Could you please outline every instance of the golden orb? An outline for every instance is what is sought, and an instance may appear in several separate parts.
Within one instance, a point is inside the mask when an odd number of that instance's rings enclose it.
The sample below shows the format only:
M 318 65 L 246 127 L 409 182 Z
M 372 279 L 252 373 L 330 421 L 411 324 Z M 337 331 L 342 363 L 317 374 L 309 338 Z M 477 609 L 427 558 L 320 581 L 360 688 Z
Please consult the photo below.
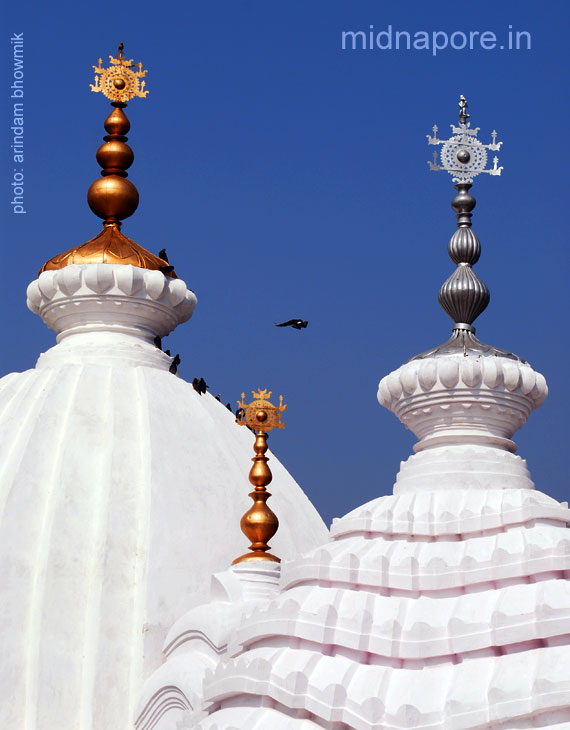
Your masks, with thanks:
M 108 134 L 125 135 L 129 132 L 130 127 L 130 123 L 126 115 L 123 111 L 121 107 L 115 107 L 111 113 L 109 114 L 104 123 L 104 127 Z
M 126 84 L 126 82 L 121 78 L 115 78 L 113 83 L 116 89 L 121 90 L 125 88 Z
M 134 154 L 129 145 L 124 142 L 116 140 L 111 140 L 102 144 L 97 151 L 96 156 L 97 161 L 102 168 L 107 169 L 111 168 L 114 170 L 124 170 L 130 167 L 134 160 Z
M 257 411 L 256 416 L 255 416 L 257 421 L 262 423 L 266 421 L 268 417 L 266 411 L 264 410 L 261 410 Z
M 92 211 L 99 217 L 105 220 L 119 221 L 132 215 L 138 207 L 139 197 L 137 188 L 128 180 L 123 177 L 112 174 L 100 178 L 93 182 L 88 191 L 87 196 L 88 203 Z

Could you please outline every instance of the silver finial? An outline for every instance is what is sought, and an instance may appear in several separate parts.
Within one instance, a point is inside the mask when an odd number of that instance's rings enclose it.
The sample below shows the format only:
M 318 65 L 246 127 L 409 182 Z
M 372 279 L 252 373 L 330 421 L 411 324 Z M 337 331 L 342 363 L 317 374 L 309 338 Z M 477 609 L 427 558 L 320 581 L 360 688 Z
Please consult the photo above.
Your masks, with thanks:
M 472 323 L 486 308 L 490 299 L 490 292 L 471 267 L 478 261 L 481 251 L 479 239 L 471 228 L 472 212 L 476 204 L 475 199 L 469 192 L 473 178 L 481 171 L 499 175 L 501 168 L 497 167 L 497 159 L 494 167 L 489 170 L 483 169 L 487 161 L 487 149 L 498 149 L 502 143 L 496 143 L 496 131 L 492 134 L 493 142 L 489 145 L 483 145 L 476 137 L 479 127 L 472 131 L 469 127 L 466 98 L 461 94 L 459 102 L 459 129 L 451 124 L 455 136 L 444 142 L 437 140 L 437 128 L 434 126 L 434 137 L 428 136 L 429 144 L 443 144 L 441 155 L 443 168 L 439 167 L 436 162 L 430 164 L 431 169 L 445 169 L 452 174 L 457 194 L 451 204 L 456 213 L 458 230 L 453 234 L 448 246 L 449 256 L 458 267 L 440 289 L 438 299 L 442 307 L 454 322 L 454 328 L 475 332 Z
M 432 161 L 428 163 L 431 170 L 446 170 L 452 174 L 457 194 L 451 204 L 457 215 L 457 229 L 449 241 L 448 250 L 450 258 L 458 267 L 440 288 L 438 299 L 442 307 L 454 322 L 451 338 L 441 345 L 415 356 L 412 360 L 456 354 L 460 352 L 465 356 L 499 356 L 523 362 L 517 355 L 482 343 L 475 336 L 475 329 L 471 323 L 486 309 L 490 299 L 490 292 L 471 267 L 478 261 L 481 251 L 479 239 L 471 228 L 471 219 L 476 200 L 469 192 L 474 177 L 483 171 L 491 175 L 500 175 L 503 168 L 498 166 L 498 157 L 494 156 L 492 169 L 485 169 L 487 161 L 487 150 L 498 151 L 503 143 L 496 141 L 497 132 L 493 130 L 491 144 L 483 145 L 477 138 L 479 128 L 470 129 L 466 98 L 461 94 L 459 102 L 459 127 L 451 125 L 454 136 L 444 141 L 437 139 L 438 125 L 433 126 L 433 135 L 426 135 L 430 145 L 443 145 L 441 151 L 441 167 L 438 163 L 436 150 Z
M 503 168 L 498 166 L 498 157 L 493 158 L 494 166 L 485 170 L 488 158 L 487 150 L 498 151 L 503 143 L 496 141 L 497 132 L 493 130 L 491 143 L 483 144 L 477 137 L 480 128 L 471 129 L 468 120 L 470 116 L 466 111 L 468 104 L 465 97 L 461 94 L 459 104 L 459 126 L 450 125 L 453 135 L 447 140 L 440 140 L 437 136 L 438 127 L 434 124 L 433 135 L 426 135 L 429 145 L 442 145 L 440 153 L 441 165 L 437 161 L 437 153 L 434 153 L 434 161 L 427 161 L 431 171 L 446 170 L 453 176 L 453 181 L 457 183 L 472 183 L 477 174 L 486 173 L 494 176 L 500 175 Z

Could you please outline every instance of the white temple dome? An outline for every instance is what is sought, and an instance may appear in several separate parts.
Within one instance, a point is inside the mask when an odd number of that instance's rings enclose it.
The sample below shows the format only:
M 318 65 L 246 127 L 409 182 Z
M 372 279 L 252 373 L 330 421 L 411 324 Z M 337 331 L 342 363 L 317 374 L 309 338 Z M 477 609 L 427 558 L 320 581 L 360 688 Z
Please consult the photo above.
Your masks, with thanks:
M 0 678 L 3 689 L 2 727 L 32 730 L 126 728 L 132 725 L 135 704 L 143 681 L 162 662 L 161 649 L 168 629 L 180 615 L 206 598 L 211 574 L 224 568 L 248 546 L 239 528 L 240 517 L 249 506 L 248 482 L 253 436 L 235 424 L 235 417 L 211 395 L 199 395 L 190 384 L 168 371 L 172 359 L 153 345 L 153 337 L 165 335 L 191 316 L 197 299 L 181 280 L 129 265 L 81 264 L 43 273 L 28 287 L 28 304 L 57 334 L 58 344 L 39 357 L 36 368 L 0 379 L 0 558 L 3 599 L 0 610 Z M 272 457 L 274 479 L 272 505 L 282 524 L 271 546 L 277 554 L 290 559 L 299 545 L 317 545 L 326 538 L 326 527 L 305 495 L 277 459 Z
M 137 730 L 322 730 L 451 730 L 547 728 L 570 728 L 570 647 L 567 640 L 570 621 L 570 535 L 566 527 L 570 517 L 568 507 L 535 490 L 524 461 L 513 453 L 512 433 L 546 397 L 545 379 L 525 363 L 495 357 L 482 361 L 476 356 L 453 355 L 410 362 L 380 381 L 379 399 L 421 436 L 414 455 L 403 463 L 392 496 L 378 498 L 333 523 L 330 542 L 282 565 L 279 589 L 264 601 L 244 595 L 233 600 L 235 616 L 228 626 L 218 658 L 205 658 L 200 702 L 188 703 L 186 713 L 156 714 L 153 723 L 141 711 Z M 190 645 L 161 668 L 162 683 L 184 687 L 184 668 L 193 663 L 195 675 L 204 649 Z M 233 602 L 215 590 L 209 608 L 212 613 Z M 190 613 L 183 624 L 187 635 L 195 615 Z M 146 684 L 141 706 L 151 706 Z

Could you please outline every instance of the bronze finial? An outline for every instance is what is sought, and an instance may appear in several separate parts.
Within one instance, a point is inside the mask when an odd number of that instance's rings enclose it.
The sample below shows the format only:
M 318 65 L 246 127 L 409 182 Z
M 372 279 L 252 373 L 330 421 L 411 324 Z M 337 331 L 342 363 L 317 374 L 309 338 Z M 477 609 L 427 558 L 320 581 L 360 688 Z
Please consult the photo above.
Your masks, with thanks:
M 272 480 L 272 474 L 267 464 L 268 459 L 265 455 L 268 449 L 267 442 L 267 432 L 274 428 L 284 428 L 285 424 L 282 420 L 282 414 L 287 406 L 283 402 L 283 397 L 279 396 L 279 406 L 274 406 L 270 401 L 271 391 L 259 389 L 252 392 L 253 402 L 245 404 L 245 393 L 242 393 L 242 400 L 238 402 L 238 408 L 236 420 L 240 425 L 246 425 L 256 433 L 254 447 L 255 455 L 252 460 L 254 463 L 249 474 L 249 480 L 255 488 L 249 495 L 255 503 L 243 516 L 240 523 L 242 531 L 251 542 L 249 552 L 235 559 L 232 564 L 258 559 L 280 562 L 279 558 L 268 552 L 269 548 L 268 541 L 276 534 L 279 524 L 278 519 L 266 503 L 271 494 L 265 488 Z
M 126 106 L 126 102 L 136 96 L 144 98 L 149 92 L 144 89 L 146 81 L 139 81 L 146 75 L 147 70 L 142 71 L 142 64 L 138 64 L 138 71 L 132 70 L 133 60 L 123 58 L 124 43 L 120 43 L 118 49 L 118 57 L 109 56 L 111 66 L 103 68 L 101 58 L 98 66 L 93 66 L 95 73 L 95 83 L 90 85 L 93 92 L 100 92 L 110 100 L 114 109 L 105 121 L 106 136 L 96 155 L 97 160 L 102 168 L 102 179 L 98 179 L 90 186 L 87 198 L 91 210 L 104 221 L 104 226 L 112 226 L 119 228 L 123 219 L 132 215 L 138 206 L 139 196 L 137 188 L 129 181 L 125 179 L 128 175 L 126 171 L 134 162 L 134 153 L 128 144 L 126 135 L 130 128 L 130 123 L 123 110 Z
M 123 58 L 124 44 L 119 43 L 117 59 L 110 55 L 111 67 L 104 69 L 100 58 L 98 66 L 93 66 L 96 73 L 95 84 L 91 84 L 92 91 L 102 93 L 111 100 L 112 111 L 104 122 L 106 133 L 103 144 L 97 149 L 96 158 L 102 168 L 101 177 L 91 184 L 87 195 L 88 203 L 92 211 L 103 220 L 103 230 L 88 241 L 72 248 L 48 260 L 40 271 L 56 270 L 72 264 L 98 263 L 121 264 L 162 271 L 166 277 L 177 278 L 167 261 L 154 255 L 132 240 L 123 235 L 120 230 L 121 221 L 134 213 L 139 203 L 139 191 L 127 178 L 127 170 L 134 162 L 134 154 L 127 142 L 130 123 L 123 110 L 127 106 L 126 102 L 135 96 L 146 97 L 145 82 L 139 80 L 147 74 L 140 63 L 136 64 L 137 70 L 133 70 L 133 61 Z

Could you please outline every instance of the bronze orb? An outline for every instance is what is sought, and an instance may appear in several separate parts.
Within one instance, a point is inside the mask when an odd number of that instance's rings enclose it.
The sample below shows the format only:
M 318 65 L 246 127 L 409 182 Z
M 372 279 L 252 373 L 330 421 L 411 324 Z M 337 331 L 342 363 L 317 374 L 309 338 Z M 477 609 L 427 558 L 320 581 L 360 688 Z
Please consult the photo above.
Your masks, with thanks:
M 88 203 L 92 211 L 99 217 L 105 220 L 114 220 L 119 221 L 132 215 L 138 207 L 139 197 L 137 188 L 128 180 L 117 175 L 108 175 L 95 180 L 88 190 L 87 197 Z
M 97 161 L 102 168 L 112 168 L 115 170 L 124 170 L 130 167 L 134 160 L 134 154 L 129 145 L 124 142 L 117 140 L 112 140 L 102 144 L 97 151 L 96 156 Z
M 104 127 L 108 134 L 121 135 L 126 135 L 130 128 L 130 123 L 126 115 L 120 107 L 115 107 L 111 113 L 109 114 L 104 123 Z

